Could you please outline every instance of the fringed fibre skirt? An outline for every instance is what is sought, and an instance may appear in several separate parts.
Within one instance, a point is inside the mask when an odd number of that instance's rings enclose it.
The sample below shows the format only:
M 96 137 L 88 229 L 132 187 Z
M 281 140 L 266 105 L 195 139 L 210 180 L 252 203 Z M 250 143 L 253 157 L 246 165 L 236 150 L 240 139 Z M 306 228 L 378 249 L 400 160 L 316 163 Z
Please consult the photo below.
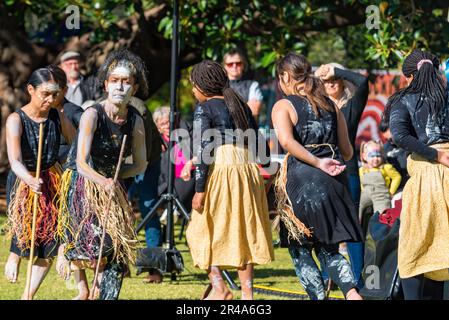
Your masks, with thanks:
M 127 264 L 135 262 L 138 241 L 134 229 L 134 217 L 132 209 L 127 200 L 126 194 L 121 186 L 116 186 L 115 190 L 110 202 L 109 211 L 107 207 L 109 193 L 101 186 L 83 177 L 76 171 L 67 169 L 62 176 L 60 208 L 61 216 L 58 231 L 64 235 L 65 255 L 71 261 L 82 260 L 92 261 L 99 258 L 101 238 L 104 226 L 106 225 L 106 233 L 105 242 L 102 253 L 102 257 L 108 257 L 113 260 Z
M 59 217 L 58 202 L 58 192 L 60 187 L 62 170 L 58 163 L 48 169 L 41 172 L 40 177 L 43 182 L 41 189 L 42 194 L 38 195 L 38 201 L 36 221 L 35 250 L 35 255 L 40 258 L 51 258 L 56 255 L 58 242 L 57 227 Z M 10 251 L 15 253 L 23 257 L 29 257 L 31 244 L 32 225 L 33 213 L 33 202 L 34 194 L 26 183 L 17 178 L 14 173 L 10 171 L 7 184 L 8 204 L 7 214 L 8 218 L 7 223 L 7 228 L 10 239 L 12 238 Z

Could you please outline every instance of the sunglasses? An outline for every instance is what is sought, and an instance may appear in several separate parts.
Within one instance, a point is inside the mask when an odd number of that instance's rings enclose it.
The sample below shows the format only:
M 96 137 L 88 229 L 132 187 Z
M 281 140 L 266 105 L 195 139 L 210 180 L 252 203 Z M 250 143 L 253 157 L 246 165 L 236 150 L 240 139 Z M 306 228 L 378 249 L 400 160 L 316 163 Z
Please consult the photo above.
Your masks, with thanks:
M 233 67 L 233 66 L 237 67 L 241 67 L 243 64 L 241 61 L 240 62 L 236 62 L 226 63 L 224 64 L 228 67 Z
M 324 82 L 322 83 L 334 83 L 338 81 L 339 79 L 340 81 L 340 78 L 334 77 L 330 78 L 322 81 Z

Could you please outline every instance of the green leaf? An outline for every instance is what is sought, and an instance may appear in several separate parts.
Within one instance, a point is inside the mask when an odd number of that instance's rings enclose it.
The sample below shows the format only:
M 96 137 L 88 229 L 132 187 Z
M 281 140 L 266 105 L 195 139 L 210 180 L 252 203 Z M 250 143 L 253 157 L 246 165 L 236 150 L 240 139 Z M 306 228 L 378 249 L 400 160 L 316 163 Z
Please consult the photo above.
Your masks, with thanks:
M 262 57 L 261 62 L 262 67 L 267 67 L 273 63 L 276 59 L 276 52 L 273 51 L 266 54 Z

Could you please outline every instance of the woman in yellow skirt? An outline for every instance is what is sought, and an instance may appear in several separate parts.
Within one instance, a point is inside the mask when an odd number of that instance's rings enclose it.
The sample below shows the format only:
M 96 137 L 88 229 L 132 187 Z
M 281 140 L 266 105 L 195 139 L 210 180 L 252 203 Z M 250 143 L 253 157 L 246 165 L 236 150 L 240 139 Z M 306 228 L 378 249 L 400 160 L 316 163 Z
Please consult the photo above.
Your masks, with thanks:
M 207 299 L 232 299 L 232 295 L 223 280 L 220 269 L 225 268 L 237 268 L 242 290 L 242 299 L 253 299 L 253 265 L 270 263 L 274 257 L 267 201 L 264 189 L 264 183 L 255 160 L 258 130 L 250 109 L 230 87 L 226 72 L 220 64 L 206 60 L 194 66 L 191 75 L 194 95 L 199 102 L 194 112 L 194 148 L 196 152 L 196 191 L 192 204 L 192 218 L 187 230 L 187 240 L 195 266 L 207 270 L 212 289 Z
M 398 267 L 404 291 L 405 299 L 414 300 L 422 299 L 423 277 L 439 282 L 440 292 L 442 293 L 443 281 L 449 280 L 449 147 L 449 98 L 446 84 L 438 71 L 440 61 L 433 54 L 415 49 L 405 60 L 402 69 L 408 81 L 408 86 L 390 97 L 384 115 L 389 120 L 393 139 L 398 145 L 411 153 L 408 159 L 407 167 L 410 177 L 404 188 L 398 253 Z

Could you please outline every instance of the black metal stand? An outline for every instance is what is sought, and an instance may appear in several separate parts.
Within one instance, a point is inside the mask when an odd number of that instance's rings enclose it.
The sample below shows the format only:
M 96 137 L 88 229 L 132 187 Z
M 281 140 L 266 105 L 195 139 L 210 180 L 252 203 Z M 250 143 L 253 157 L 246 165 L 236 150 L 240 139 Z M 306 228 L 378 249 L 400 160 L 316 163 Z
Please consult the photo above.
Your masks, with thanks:
M 161 205 L 167 203 L 167 217 L 166 238 L 162 248 L 149 248 L 142 250 L 154 256 L 148 259 L 143 258 L 139 260 L 146 265 L 142 268 L 149 268 L 153 267 L 171 273 L 173 280 L 177 279 L 175 273 L 183 272 L 183 263 L 181 253 L 175 248 L 174 239 L 174 219 L 173 215 L 176 207 L 184 216 L 186 220 L 190 219 L 188 212 L 179 200 L 174 192 L 174 179 L 175 165 L 172 161 L 168 161 L 168 185 L 167 192 L 163 194 L 147 215 L 138 226 L 136 229 L 136 233 L 140 231 L 154 216 Z M 172 35 L 171 58 L 170 98 L 170 139 L 167 151 L 170 157 L 175 142 L 172 136 L 172 132 L 176 129 L 177 107 L 178 64 L 178 45 L 179 39 L 178 35 L 179 15 L 179 11 L 178 0 L 173 0 L 173 28 Z M 139 258 L 136 266 L 138 266 Z M 146 263 L 142 262 L 146 260 Z M 161 260 L 164 260 L 162 264 Z

